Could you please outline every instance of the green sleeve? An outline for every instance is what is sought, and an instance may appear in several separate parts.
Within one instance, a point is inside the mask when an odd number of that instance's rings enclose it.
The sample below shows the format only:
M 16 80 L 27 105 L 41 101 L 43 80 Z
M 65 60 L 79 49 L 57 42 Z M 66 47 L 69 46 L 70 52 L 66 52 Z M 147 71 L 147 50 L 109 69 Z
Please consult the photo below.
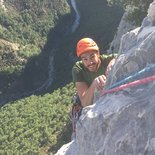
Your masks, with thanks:
M 81 68 L 76 64 L 75 64 L 72 69 L 72 78 L 74 83 L 77 82 L 83 82 L 84 80 L 84 79 L 82 75 L 82 68 Z

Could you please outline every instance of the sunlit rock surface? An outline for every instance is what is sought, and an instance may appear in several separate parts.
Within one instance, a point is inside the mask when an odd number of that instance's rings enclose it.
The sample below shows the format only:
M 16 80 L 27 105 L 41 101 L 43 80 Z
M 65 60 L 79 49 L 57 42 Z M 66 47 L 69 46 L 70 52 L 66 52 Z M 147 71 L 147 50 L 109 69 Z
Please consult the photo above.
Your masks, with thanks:
M 126 19 L 128 15 L 128 12 L 125 12 L 123 16 L 117 29 L 117 33 L 115 35 L 113 40 L 110 45 L 110 47 L 108 51 L 108 53 L 118 52 L 119 50 L 119 48 L 121 40 L 122 35 L 135 28 L 135 26 L 131 21 L 127 21 Z

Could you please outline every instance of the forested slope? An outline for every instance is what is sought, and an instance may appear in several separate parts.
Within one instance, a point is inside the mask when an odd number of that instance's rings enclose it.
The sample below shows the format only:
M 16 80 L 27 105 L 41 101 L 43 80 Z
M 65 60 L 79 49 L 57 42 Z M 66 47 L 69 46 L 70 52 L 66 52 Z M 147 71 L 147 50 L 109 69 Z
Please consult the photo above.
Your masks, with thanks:
M 70 140 L 71 136 L 71 123 L 69 119 L 69 113 L 72 103 L 72 98 L 74 90 L 73 84 L 71 83 L 60 89 L 56 90 L 52 93 L 48 93 L 42 96 L 37 96 L 33 95 L 27 98 L 24 98 L 15 102 L 8 103 L 8 104 L 0 108 L 0 114 L 0 154 L 11 154 L 9 155 L 17 154 L 15 155 L 22 154 L 24 155 L 33 154 L 33 155 L 38 154 L 43 155 L 52 152 L 54 153 L 61 145 Z

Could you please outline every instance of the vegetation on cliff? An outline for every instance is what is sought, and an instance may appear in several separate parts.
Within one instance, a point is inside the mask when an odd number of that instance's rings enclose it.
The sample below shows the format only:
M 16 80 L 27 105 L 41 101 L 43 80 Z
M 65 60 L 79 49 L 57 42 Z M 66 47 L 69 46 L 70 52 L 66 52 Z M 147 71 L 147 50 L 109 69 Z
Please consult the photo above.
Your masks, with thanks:
M 65 14 L 70 13 L 70 8 L 64 0 L 61 0 L 61 2 L 58 2 L 54 0 L 50 1 L 47 0 L 43 1 L 38 0 L 32 1 L 24 0 L 20 2 L 20 1 L 16 0 L 12 1 L 8 0 L 3 4 L 5 4 L 7 9 L 5 12 L 1 7 L 0 12 L 0 35 L 1 39 L 14 43 L 18 43 L 20 45 L 18 51 L 18 55 L 23 58 L 27 59 L 31 57 L 40 53 L 46 41 L 47 37 L 47 35 L 51 29 L 53 29 L 57 23 L 60 17 L 61 17 Z M 1 51 L 6 49 L 1 48 Z
M 129 16 L 128 16 L 127 20 L 129 20 L 136 24 L 136 25 L 140 25 L 143 19 L 147 14 L 147 11 L 150 3 L 154 1 L 152 0 L 139 0 L 141 1 L 137 0 L 106 0 L 110 3 L 108 4 L 119 5 L 129 12 Z
M 70 14 L 71 10 L 69 5 L 68 5 L 67 1 L 63 0 L 58 1 L 56 0 L 43 0 L 45 1 L 35 0 L 34 1 L 28 0 L 19 1 L 17 0 L 5 0 L 3 6 L 5 7 L 0 6 L 0 61 L 1 59 L 0 66 L 0 79 L 4 82 L 0 82 L 0 91 L 1 95 L 5 94 L 11 86 L 16 84 L 20 81 L 18 77 L 23 73 L 24 69 L 31 60 L 31 59 L 40 55 L 47 41 L 48 33 L 54 29 L 56 25 L 63 16 L 67 14 Z M 42 62 L 42 66 L 47 68 L 47 64 L 46 67 Z M 14 48 L 15 45 L 18 48 Z M 46 59 L 45 62 L 49 62 Z M 25 75 L 30 76 L 31 75 Z

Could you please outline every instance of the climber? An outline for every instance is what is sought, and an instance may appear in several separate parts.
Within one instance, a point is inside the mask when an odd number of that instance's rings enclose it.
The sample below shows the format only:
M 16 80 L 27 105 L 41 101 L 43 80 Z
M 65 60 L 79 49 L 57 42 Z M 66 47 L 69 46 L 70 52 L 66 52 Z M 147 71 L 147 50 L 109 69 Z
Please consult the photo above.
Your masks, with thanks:
M 92 104 L 93 103 L 94 95 L 95 90 L 99 91 L 103 89 L 104 86 L 106 81 L 106 77 L 111 69 L 113 65 L 115 62 L 115 58 L 116 54 L 104 55 L 106 54 L 100 55 L 100 53 L 99 48 L 95 41 L 90 38 L 83 38 L 77 43 L 76 52 L 77 56 L 81 59 L 80 61 L 76 62 L 72 69 L 72 75 L 73 81 L 75 84 L 77 94 L 76 97 L 77 99 L 73 105 L 72 112 L 73 116 L 73 131 L 75 131 L 75 125 L 81 113 L 82 107 L 85 107 Z M 79 106 L 79 110 L 74 111 L 74 105 Z M 75 116 L 76 120 L 74 120 Z
M 84 107 L 92 104 L 93 100 L 95 88 L 97 91 L 102 90 L 105 84 L 107 75 L 114 63 L 116 54 L 104 55 L 106 54 L 100 55 L 100 53 L 99 48 L 95 41 L 90 38 L 82 38 L 77 44 L 76 52 L 77 56 L 82 60 L 77 62 L 76 62 L 72 69 L 72 75 L 73 81 L 75 84 L 76 90 L 81 102 L 82 106 Z

